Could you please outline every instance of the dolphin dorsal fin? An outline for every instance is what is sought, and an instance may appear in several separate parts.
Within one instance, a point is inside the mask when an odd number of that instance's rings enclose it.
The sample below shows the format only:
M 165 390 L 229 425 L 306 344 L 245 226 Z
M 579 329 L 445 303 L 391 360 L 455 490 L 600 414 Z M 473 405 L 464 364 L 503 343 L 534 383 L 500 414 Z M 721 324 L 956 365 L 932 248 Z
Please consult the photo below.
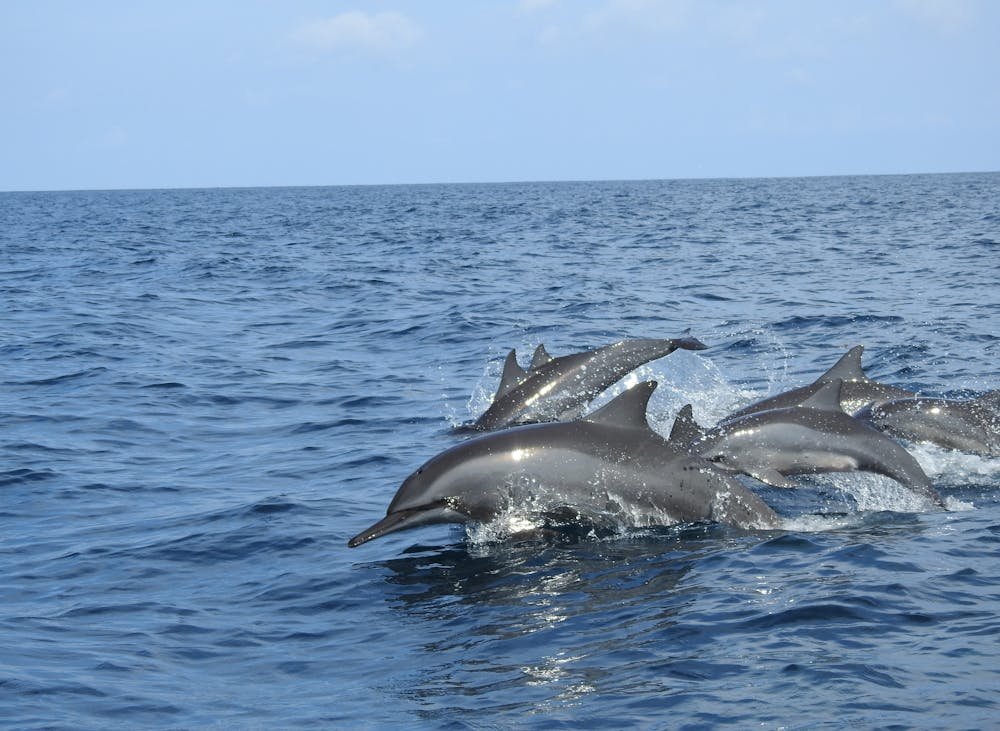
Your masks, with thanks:
M 656 381 L 644 381 L 628 389 L 600 408 L 584 417 L 584 421 L 610 426 L 646 429 L 650 429 L 646 416 L 646 411 L 649 399 L 658 385 Z
M 544 344 L 539 344 L 533 354 L 530 366 L 531 371 L 537 369 L 553 360 L 552 356 L 546 351 Z
M 516 357 L 516 350 L 512 349 L 507 356 L 504 365 L 499 386 L 494 400 L 505 394 L 522 383 L 528 377 L 528 373 L 518 364 Z
M 813 395 L 800 403 L 800 407 L 816 409 L 828 411 L 843 411 L 840 402 L 840 395 L 842 382 L 839 378 L 821 386 Z
M 825 373 L 817 379 L 817 383 L 827 383 L 836 380 L 849 381 L 864 381 L 868 380 L 861 366 L 861 358 L 863 351 L 863 345 L 857 345 L 851 349 L 843 356 Z
M 690 445 L 700 438 L 705 434 L 705 430 L 696 422 L 693 416 L 693 409 L 691 404 L 686 404 L 677 414 L 668 439 L 669 442 L 676 442 L 686 447 Z

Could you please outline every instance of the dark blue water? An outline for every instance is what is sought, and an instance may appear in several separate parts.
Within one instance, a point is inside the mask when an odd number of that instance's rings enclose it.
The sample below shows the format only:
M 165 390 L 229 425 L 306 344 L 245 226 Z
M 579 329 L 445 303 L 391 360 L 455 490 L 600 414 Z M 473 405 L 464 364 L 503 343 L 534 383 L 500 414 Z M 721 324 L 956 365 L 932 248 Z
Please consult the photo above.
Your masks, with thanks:
M 759 397 L 810 382 L 854 344 L 864 344 L 868 375 L 920 392 L 961 397 L 1000 386 L 1000 174 L 852 178 L 0 194 L 0 724 L 7 728 L 638 728 L 993 727 L 1000 707 L 1000 462 L 918 445 L 913 450 L 953 510 L 921 513 L 890 480 L 865 474 L 814 478 L 792 493 L 752 484 L 788 521 L 784 532 L 750 533 L 713 526 L 677 526 L 574 541 L 512 541 L 500 530 L 431 526 L 347 550 L 346 540 L 381 516 L 402 479 L 430 456 L 461 439 L 451 428 L 478 415 L 489 402 L 508 348 L 527 354 L 541 341 L 555 356 L 629 337 L 676 337 L 688 332 L 712 347 L 698 353 L 680 351 L 639 371 L 660 381 L 650 416 L 662 431 L 687 401 L 705 423 Z

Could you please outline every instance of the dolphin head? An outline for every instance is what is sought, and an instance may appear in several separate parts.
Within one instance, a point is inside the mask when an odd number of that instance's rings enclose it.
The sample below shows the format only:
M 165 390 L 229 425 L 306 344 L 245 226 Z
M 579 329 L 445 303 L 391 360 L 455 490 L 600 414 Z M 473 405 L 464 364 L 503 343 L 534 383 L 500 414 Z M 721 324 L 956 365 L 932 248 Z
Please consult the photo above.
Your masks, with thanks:
M 385 517 L 350 540 L 347 546 L 354 547 L 392 532 L 435 523 L 463 523 L 473 521 L 485 522 L 497 515 L 504 508 L 502 491 L 488 488 L 503 483 L 517 462 L 525 459 L 534 450 L 526 444 L 522 449 L 515 440 L 518 431 L 530 430 L 534 427 L 523 427 L 519 430 L 510 430 L 510 438 L 498 438 L 494 435 L 471 439 L 447 450 L 430 459 L 404 480 L 390 504 Z
M 647 402 L 656 386 L 656 382 L 647 382 L 630 389 L 581 421 L 519 426 L 469 439 L 438 454 L 405 479 L 390 504 L 385 517 L 349 541 L 350 548 L 395 531 L 435 523 L 460 522 L 488 522 L 508 508 L 536 494 L 538 485 L 545 485 L 551 495 L 568 486 L 587 486 L 594 478 L 595 463 L 611 465 L 622 460 L 621 452 L 631 444 L 662 440 L 650 431 L 645 416 Z

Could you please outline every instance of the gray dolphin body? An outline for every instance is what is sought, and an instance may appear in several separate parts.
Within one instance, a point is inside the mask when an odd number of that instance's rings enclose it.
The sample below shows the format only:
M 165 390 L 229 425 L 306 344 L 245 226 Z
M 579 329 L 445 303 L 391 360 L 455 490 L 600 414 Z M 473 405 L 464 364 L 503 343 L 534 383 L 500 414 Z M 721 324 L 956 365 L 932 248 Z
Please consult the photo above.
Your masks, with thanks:
M 962 400 L 920 397 L 894 400 L 864 407 L 856 416 L 893 436 L 915 442 L 929 442 L 946 448 L 959 450 L 989 457 L 1000 457 L 1000 389 L 974 399 Z
M 391 532 L 434 523 L 488 522 L 509 509 L 522 509 L 544 521 L 581 524 L 656 525 L 710 520 L 749 528 L 775 528 L 779 517 L 755 494 L 726 473 L 687 451 L 686 446 L 666 441 L 649 427 L 644 410 L 657 383 L 646 382 L 636 385 L 584 419 L 572 422 L 527 425 L 469 439 L 435 456 L 404 481 L 388 507 L 386 517 L 348 541 L 351 548 Z
M 843 412 L 839 404 L 840 381 L 835 381 L 824 386 L 801 405 L 758 412 L 724 422 L 705 433 L 692 421 L 688 407 L 678 420 L 691 419 L 683 429 L 689 438 L 692 450 L 720 467 L 747 474 L 763 482 L 780 487 L 795 487 L 786 475 L 858 470 L 878 473 L 896 480 L 915 493 L 942 507 L 943 502 L 917 461 L 897 443 L 869 425 Z M 675 432 L 682 428 L 675 424 Z
M 879 404 L 889 400 L 913 397 L 915 393 L 870 379 L 865 374 L 861 366 L 863 346 L 859 345 L 854 347 L 837 361 L 837 363 L 810 385 L 791 390 L 763 400 L 746 407 L 728 416 L 724 422 L 754 413 L 779 408 L 798 406 L 828 384 L 838 380 L 842 382 L 840 393 L 840 404 L 844 411 L 852 413 L 871 403 Z
M 677 349 L 701 350 L 707 347 L 695 338 L 675 339 L 637 339 L 625 340 L 594 350 L 553 358 L 540 346 L 535 352 L 530 368 L 526 371 L 518 365 L 514 349 L 508 354 L 499 387 L 490 407 L 472 426 L 478 430 L 495 430 L 518 424 L 566 420 L 578 417 L 586 405 L 603 391 L 641 365 L 665 356 Z

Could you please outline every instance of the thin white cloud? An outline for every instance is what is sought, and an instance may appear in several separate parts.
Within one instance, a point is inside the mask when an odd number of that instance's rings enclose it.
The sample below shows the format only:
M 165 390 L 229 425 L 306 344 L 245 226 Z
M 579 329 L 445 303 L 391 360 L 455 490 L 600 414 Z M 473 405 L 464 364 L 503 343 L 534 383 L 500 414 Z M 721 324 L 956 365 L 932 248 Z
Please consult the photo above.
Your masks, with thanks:
M 313 50 L 329 52 L 340 51 L 360 51 L 378 53 L 392 53 L 407 49 L 419 43 L 424 35 L 423 29 L 407 17 L 397 12 L 389 11 L 370 14 L 360 11 L 348 11 L 329 18 L 318 19 L 298 27 L 293 35 L 298 43 Z

